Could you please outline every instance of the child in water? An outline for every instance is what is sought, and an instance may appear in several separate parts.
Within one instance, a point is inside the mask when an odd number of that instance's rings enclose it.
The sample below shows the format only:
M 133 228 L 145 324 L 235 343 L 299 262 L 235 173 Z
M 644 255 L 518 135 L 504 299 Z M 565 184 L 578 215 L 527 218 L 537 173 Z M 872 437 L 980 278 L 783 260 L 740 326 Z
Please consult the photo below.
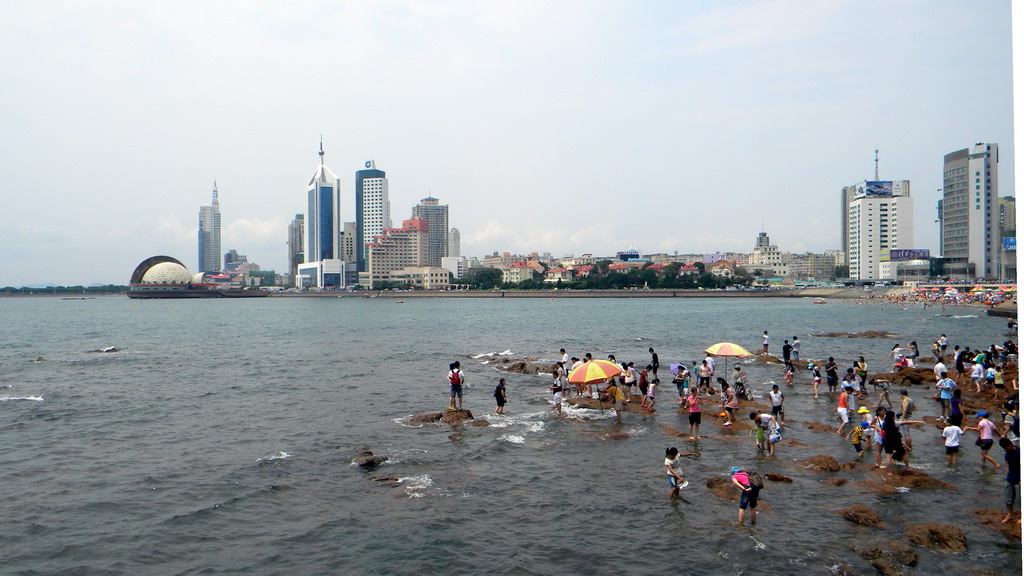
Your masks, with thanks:
M 558 370 L 552 370 L 553 383 L 548 389 L 552 391 L 554 399 L 554 407 L 557 417 L 561 417 L 562 394 L 563 388 L 562 388 Z
M 641 400 L 641 407 L 646 409 L 650 412 L 654 412 L 655 397 L 656 389 L 660 383 L 660 379 L 655 378 L 648 384 L 645 397 Z

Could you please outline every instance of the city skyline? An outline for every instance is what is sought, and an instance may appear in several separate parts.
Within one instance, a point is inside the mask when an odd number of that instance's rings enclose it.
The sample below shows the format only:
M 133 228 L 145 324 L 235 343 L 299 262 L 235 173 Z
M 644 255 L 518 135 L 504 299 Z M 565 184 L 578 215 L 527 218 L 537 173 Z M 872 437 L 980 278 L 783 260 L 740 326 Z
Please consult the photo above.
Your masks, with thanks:
M 235 248 L 266 269 L 288 271 L 284 245 L 292 217 L 305 211 L 304 186 L 321 133 L 340 180 L 341 221 L 353 221 L 354 174 L 370 157 L 387 169 L 392 217 L 400 220 L 422 197 L 435 196 L 451 207 L 450 223 L 460 229 L 461 254 L 480 257 L 493 251 L 612 254 L 633 245 L 646 253 L 749 251 L 755 233 L 764 228 L 783 252 L 819 252 L 840 248 L 839 191 L 854 182 L 874 179 L 874 149 L 880 149 L 880 179 L 913 182 L 915 247 L 940 252 L 934 205 L 941 196 L 944 155 L 977 142 L 998 143 L 1003 157 L 998 175 L 1001 196 L 1015 196 L 1014 146 L 1012 124 L 1010 3 L 801 2 L 777 0 L 707 5 L 696 3 L 429 4 L 183 5 L 174 9 L 115 2 L 95 11 L 83 6 L 13 2 L 1 36 L 8 55 L 0 69 L 13 88 L 0 96 L 0 119 L 8 129 L 0 165 L 5 175 L 0 243 L 5 255 L 0 285 L 123 283 L 138 262 L 156 253 L 189 260 L 196 251 L 196 208 L 209 199 L 209 182 L 216 176 L 224 205 L 221 253 Z M 573 214 L 603 213 L 607 218 L 583 225 Z M 45 193 L 31 193 L 46 172 Z M 60 267 L 46 256 L 63 255 Z

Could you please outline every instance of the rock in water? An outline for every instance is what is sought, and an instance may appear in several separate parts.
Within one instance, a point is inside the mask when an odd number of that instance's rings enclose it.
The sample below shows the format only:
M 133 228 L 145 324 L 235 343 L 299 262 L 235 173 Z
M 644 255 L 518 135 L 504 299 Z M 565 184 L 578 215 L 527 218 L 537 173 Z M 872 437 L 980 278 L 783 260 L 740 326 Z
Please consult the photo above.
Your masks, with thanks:
M 449 410 L 444 412 L 440 420 L 444 423 L 453 425 L 461 423 L 468 420 L 473 420 L 473 414 L 468 410 Z
M 903 541 L 889 541 L 887 542 L 877 542 L 864 549 L 853 549 L 861 556 L 872 563 L 873 567 L 880 573 L 887 576 L 894 576 L 904 574 L 899 566 L 916 566 L 919 558 L 916 551 Z
M 387 456 L 375 456 L 370 450 L 359 454 L 351 460 L 352 462 L 365 469 L 373 469 L 389 459 Z
M 444 413 L 439 411 L 437 412 L 427 412 L 415 414 L 409 418 L 408 423 L 409 425 L 418 426 L 426 424 L 435 423 L 440 421 L 444 415 Z
M 908 539 L 913 543 L 935 549 L 946 549 L 958 552 L 966 551 L 967 547 L 966 537 L 961 529 L 955 526 L 938 524 L 930 522 L 908 526 L 905 533 Z
M 867 507 L 862 505 L 855 505 L 848 508 L 838 511 L 845 519 L 860 525 L 871 526 L 876 526 L 881 523 L 881 519 L 874 511 Z

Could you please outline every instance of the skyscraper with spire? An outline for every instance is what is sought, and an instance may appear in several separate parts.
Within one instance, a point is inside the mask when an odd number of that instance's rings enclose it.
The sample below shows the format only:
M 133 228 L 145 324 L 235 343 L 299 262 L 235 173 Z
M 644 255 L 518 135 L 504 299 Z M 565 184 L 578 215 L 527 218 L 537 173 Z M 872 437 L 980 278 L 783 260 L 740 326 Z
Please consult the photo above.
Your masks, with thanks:
M 218 192 L 216 181 L 214 181 L 212 193 L 212 202 L 208 205 L 201 206 L 199 214 L 198 241 L 198 269 L 203 272 L 212 273 L 220 270 L 221 237 L 221 217 L 219 205 Z
M 321 138 L 319 154 L 319 165 L 307 186 L 307 212 L 304 222 L 305 250 L 302 265 L 298 266 L 296 283 L 306 287 L 313 286 L 321 288 L 336 288 L 344 286 L 343 265 L 339 259 L 340 247 L 340 180 L 324 163 L 323 143 Z

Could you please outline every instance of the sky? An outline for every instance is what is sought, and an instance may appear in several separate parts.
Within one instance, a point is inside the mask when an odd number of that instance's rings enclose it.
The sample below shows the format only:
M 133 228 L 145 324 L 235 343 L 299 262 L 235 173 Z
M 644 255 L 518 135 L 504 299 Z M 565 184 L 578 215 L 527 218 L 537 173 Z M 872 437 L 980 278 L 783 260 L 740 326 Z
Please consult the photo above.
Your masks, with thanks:
M 265 269 L 286 272 L 287 225 L 305 206 L 305 187 L 316 168 L 321 136 L 327 165 L 342 178 L 342 220 L 354 221 L 354 172 L 371 159 L 388 174 L 393 223 L 399 226 L 419 200 L 432 194 L 450 207 L 450 225 L 461 229 L 462 255 L 481 256 L 494 252 L 609 255 L 632 246 L 644 253 L 749 252 L 762 229 L 783 252 L 819 252 L 840 247 L 840 189 L 874 176 L 876 147 L 881 179 L 910 179 L 915 212 L 914 245 L 939 253 L 936 214 L 944 154 L 984 141 L 1001 145 L 1000 196 L 1014 195 L 1010 1 L 919 0 L 583 1 L 450 2 L 112 1 L 80 2 L 8 0 L 0 26 L 0 285 L 127 283 L 136 265 L 152 255 L 170 255 L 196 271 L 198 207 L 209 202 L 214 179 L 219 187 L 223 251 L 234 249 Z

